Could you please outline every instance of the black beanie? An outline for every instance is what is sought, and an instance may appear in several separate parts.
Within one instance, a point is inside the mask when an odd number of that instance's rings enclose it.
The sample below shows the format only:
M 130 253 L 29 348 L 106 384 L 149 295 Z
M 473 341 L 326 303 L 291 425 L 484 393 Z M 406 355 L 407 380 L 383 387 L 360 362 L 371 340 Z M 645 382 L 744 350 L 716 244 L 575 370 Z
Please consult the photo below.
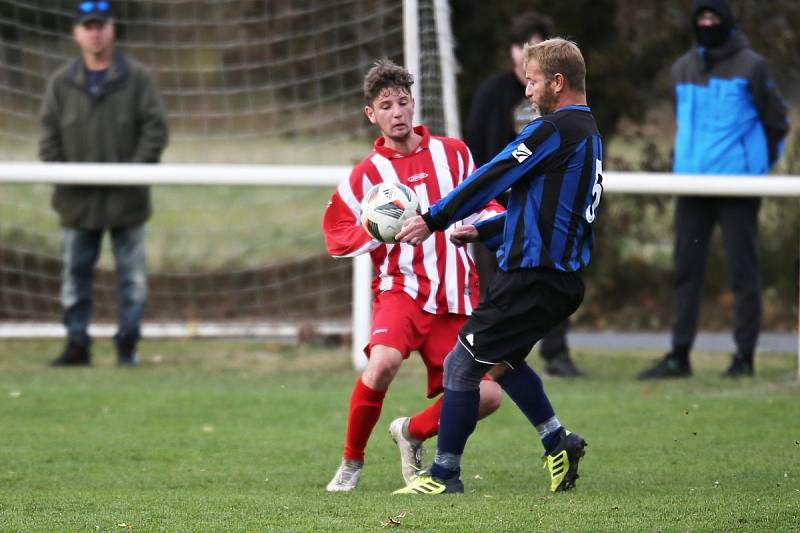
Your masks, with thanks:
M 706 47 L 713 48 L 719 46 L 725 42 L 730 35 L 734 25 L 734 21 L 733 14 L 727 1 L 725 0 L 695 0 L 692 8 L 691 23 L 697 42 L 701 45 Z M 721 23 L 718 27 L 704 28 L 697 27 L 697 17 L 702 10 L 709 10 L 713 11 L 719 15 L 721 19 Z

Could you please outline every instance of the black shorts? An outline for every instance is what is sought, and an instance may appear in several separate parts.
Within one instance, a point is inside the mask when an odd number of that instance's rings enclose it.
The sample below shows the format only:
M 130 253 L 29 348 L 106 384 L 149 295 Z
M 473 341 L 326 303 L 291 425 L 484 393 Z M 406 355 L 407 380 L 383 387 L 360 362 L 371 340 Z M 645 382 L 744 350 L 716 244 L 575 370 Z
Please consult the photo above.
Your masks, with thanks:
M 506 362 L 512 366 L 526 358 L 535 344 L 554 327 L 566 319 L 577 310 L 584 297 L 584 284 L 578 273 L 538 269 L 519 269 L 508 273 L 499 268 L 487 289 L 486 294 L 460 331 L 459 340 L 478 362 L 493 363 Z

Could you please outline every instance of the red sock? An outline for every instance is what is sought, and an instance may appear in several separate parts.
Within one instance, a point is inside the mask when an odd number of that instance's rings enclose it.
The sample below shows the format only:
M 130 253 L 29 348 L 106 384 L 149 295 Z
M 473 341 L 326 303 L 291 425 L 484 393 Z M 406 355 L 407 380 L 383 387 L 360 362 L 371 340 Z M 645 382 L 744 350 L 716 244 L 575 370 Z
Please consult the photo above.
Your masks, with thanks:
M 442 396 L 440 395 L 435 402 L 422 411 L 411 417 L 408 427 L 408 431 L 410 436 L 421 441 L 423 441 L 433 436 L 438 434 L 440 416 L 442 401 Z
M 376 391 L 365 385 L 359 376 L 355 384 L 351 395 L 343 457 L 350 460 L 364 461 L 364 453 L 370 435 L 380 416 L 383 400 L 387 391 Z

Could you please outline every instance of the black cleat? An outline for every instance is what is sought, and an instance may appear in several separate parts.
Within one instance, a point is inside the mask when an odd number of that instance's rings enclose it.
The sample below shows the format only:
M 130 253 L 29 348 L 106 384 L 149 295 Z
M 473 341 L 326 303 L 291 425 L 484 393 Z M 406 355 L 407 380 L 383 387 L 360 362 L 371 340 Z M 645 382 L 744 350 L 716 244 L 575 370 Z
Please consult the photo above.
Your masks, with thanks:
M 656 365 L 639 373 L 636 378 L 639 380 L 660 379 L 681 378 L 690 377 L 692 374 L 691 368 L 688 362 L 683 362 L 673 356 L 671 352 L 665 355 Z
M 575 487 L 576 481 L 579 477 L 578 472 L 578 465 L 585 452 L 586 442 L 580 435 L 566 431 L 553 452 L 544 456 L 544 463 L 543 467 L 549 471 L 551 481 L 548 489 L 552 492 L 566 491 Z
M 392 494 L 413 494 L 432 495 L 454 493 L 464 493 L 464 486 L 459 476 L 446 480 L 442 480 L 434 476 L 427 470 L 423 470 L 417 475 L 412 477 L 411 481 L 404 487 L 393 492 Z

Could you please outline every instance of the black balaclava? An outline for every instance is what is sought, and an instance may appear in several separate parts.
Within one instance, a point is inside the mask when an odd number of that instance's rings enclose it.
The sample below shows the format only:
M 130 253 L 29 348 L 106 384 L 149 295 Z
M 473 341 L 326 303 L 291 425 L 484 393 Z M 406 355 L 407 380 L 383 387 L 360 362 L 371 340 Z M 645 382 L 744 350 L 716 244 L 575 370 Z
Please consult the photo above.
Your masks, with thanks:
M 730 36 L 734 25 L 734 21 L 732 12 L 726 0 L 695 0 L 693 8 L 691 21 L 696 40 L 699 45 L 706 48 L 716 48 L 725 43 Z M 697 17 L 702 10 L 709 10 L 713 11 L 719 15 L 722 23 L 707 27 L 701 27 L 697 25 Z

